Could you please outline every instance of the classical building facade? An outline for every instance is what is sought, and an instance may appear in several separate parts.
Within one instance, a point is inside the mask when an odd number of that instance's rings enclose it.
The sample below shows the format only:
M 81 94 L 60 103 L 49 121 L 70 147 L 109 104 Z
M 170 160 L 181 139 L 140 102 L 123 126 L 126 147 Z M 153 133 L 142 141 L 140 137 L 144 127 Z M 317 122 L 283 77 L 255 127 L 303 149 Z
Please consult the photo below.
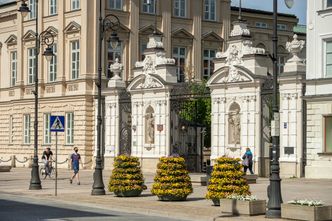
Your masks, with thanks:
M 49 64 L 39 53 L 39 96 L 40 100 L 39 111 L 39 151 L 48 146 L 54 147 L 54 140 L 49 130 L 49 120 L 50 114 L 66 115 L 66 132 L 59 136 L 60 152 L 60 160 L 64 160 L 72 150 L 74 146 L 78 146 L 83 157 L 83 163 L 90 165 L 93 156 L 95 128 L 95 83 L 97 68 L 98 11 L 99 7 L 99 1 L 83 0 L 52 0 L 39 2 L 39 15 L 38 19 L 39 31 L 50 30 L 55 37 L 53 49 L 56 55 Z M 106 77 L 113 76 L 107 68 L 118 58 L 123 65 L 122 80 L 129 82 L 134 78 L 135 62 L 143 60 L 148 41 L 148 36 L 154 31 L 163 35 L 163 41 L 166 57 L 175 58 L 176 74 L 177 82 L 192 80 L 209 79 L 214 71 L 213 61 L 217 51 L 223 51 L 226 47 L 225 43 L 229 37 L 232 21 L 236 20 L 238 8 L 230 8 L 230 0 L 175 0 L 171 1 L 141 0 L 109 0 L 103 1 L 103 15 L 113 13 L 119 17 L 121 24 L 118 34 L 121 42 L 117 48 L 113 48 L 104 41 L 103 64 Z M 36 72 L 34 63 L 35 59 L 35 24 L 36 20 L 35 5 L 35 0 L 26 1 L 32 10 L 25 19 L 16 11 L 22 2 L 7 0 L 0 7 L 0 120 L 0 153 L 5 159 L 13 155 L 29 158 L 33 152 L 33 140 L 34 104 L 33 85 Z M 254 46 L 264 48 L 269 51 L 272 31 L 270 13 L 252 10 L 243 10 L 243 18 L 247 19 L 252 30 Z M 281 40 L 279 45 L 283 45 L 293 34 L 292 30 L 298 21 L 295 16 L 280 14 L 280 29 L 286 29 L 279 32 Z
M 309 178 L 332 178 L 332 97 L 332 28 L 330 24 L 332 21 L 332 0 L 325 0 L 323 1 L 308 1 L 307 35 L 308 39 L 307 52 L 306 89 L 305 99 L 307 103 L 307 111 L 306 132 L 307 136 L 306 143 L 306 167 L 305 176 Z

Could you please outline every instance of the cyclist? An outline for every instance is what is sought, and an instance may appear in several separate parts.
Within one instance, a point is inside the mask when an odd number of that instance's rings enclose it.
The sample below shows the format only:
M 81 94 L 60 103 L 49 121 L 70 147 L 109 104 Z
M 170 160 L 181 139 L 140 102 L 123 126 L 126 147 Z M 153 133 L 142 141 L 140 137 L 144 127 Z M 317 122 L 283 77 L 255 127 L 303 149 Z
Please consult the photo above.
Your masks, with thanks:
M 45 172 L 46 176 L 45 177 L 48 175 L 50 175 L 50 163 L 52 160 L 53 154 L 51 150 L 50 151 L 50 147 L 47 147 L 43 153 L 42 158 L 43 161 L 45 166 Z

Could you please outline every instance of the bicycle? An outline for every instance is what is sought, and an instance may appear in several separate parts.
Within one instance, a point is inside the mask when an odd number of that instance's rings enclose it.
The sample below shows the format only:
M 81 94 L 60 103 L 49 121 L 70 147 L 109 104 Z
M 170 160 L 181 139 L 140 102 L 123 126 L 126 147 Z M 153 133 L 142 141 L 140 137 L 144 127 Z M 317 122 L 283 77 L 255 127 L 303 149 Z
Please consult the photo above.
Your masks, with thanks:
M 47 174 L 46 171 L 45 164 L 42 165 L 40 169 L 40 176 L 44 178 L 42 179 L 46 179 L 46 178 L 48 175 L 50 179 L 54 179 L 55 175 L 55 168 L 53 166 L 52 161 L 48 161 L 49 166 L 49 170 Z

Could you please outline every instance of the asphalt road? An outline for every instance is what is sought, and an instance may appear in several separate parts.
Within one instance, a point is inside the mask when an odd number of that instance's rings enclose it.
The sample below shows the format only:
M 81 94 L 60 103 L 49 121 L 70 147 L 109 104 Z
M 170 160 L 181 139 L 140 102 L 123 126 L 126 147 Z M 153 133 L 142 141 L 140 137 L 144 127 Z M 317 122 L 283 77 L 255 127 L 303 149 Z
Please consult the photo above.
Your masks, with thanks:
M 124 213 L 112 211 L 73 205 L 69 204 L 61 204 L 44 202 L 41 200 L 32 199 L 19 196 L 9 196 L 0 194 L 0 221 L 110 221 L 181 221 L 179 220 L 171 219 L 159 217 L 142 215 L 130 213 Z

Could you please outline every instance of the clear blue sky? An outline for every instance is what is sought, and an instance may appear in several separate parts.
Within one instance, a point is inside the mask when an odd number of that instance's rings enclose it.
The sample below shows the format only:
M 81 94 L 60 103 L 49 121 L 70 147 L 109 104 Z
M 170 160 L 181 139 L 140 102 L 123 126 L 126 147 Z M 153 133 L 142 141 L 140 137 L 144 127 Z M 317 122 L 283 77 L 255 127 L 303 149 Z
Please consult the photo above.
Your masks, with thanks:
M 294 0 L 294 4 L 293 8 L 289 9 L 288 9 L 284 3 L 284 0 L 278 0 L 278 7 L 279 12 L 291 14 L 295 14 L 299 19 L 299 23 L 302 24 L 306 24 L 306 16 L 307 0 Z M 272 11 L 273 7 L 273 0 L 242 0 L 242 7 L 256 9 L 261 10 Z M 232 6 L 239 6 L 239 0 L 232 0 Z

